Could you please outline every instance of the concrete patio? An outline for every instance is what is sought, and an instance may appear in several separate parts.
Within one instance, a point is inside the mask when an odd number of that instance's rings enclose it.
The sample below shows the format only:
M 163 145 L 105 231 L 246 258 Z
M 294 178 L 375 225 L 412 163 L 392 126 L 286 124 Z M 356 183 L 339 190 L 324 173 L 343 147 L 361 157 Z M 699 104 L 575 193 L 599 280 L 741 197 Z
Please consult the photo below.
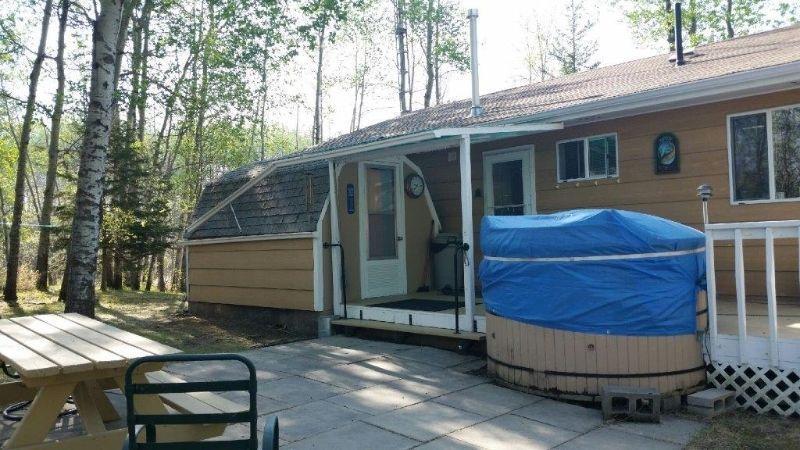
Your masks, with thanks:
M 259 390 L 258 408 L 262 420 L 271 415 L 279 416 L 282 449 L 350 449 L 356 447 L 374 449 L 544 449 L 666 449 L 683 448 L 704 425 L 700 422 L 665 415 L 661 424 L 603 423 L 600 411 L 542 398 L 495 386 L 487 378 L 468 374 L 483 366 L 483 361 L 477 358 L 432 348 L 335 336 L 243 352 L 258 368 Z M 221 364 L 198 366 L 172 365 L 168 370 L 187 379 L 216 379 L 241 377 L 241 368 Z M 80 432 L 80 420 L 72 416 L 57 434 Z M 248 435 L 248 425 L 233 425 L 225 433 L 231 436 Z M 0 426 L 0 439 L 10 431 L 10 424 L 4 421 Z M 232 400 L 247 400 L 243 393 L 224 394 Z M 124 398 L 118 394 L 112 396 L 119 409 L 124 407 Z

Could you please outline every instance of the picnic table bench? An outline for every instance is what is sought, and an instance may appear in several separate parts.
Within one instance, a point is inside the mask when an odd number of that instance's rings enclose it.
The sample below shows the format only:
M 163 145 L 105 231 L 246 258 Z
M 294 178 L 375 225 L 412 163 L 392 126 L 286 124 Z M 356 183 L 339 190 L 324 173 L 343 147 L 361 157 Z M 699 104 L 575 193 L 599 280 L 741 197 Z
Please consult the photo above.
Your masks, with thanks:
M 0 362 L 18 374 L 19 381 L 0 384 L 0 405 L 32 399 L 28 410 L 2 449 L 50 449 L 69 450 L 88 449 L 120 449 L 128 429 L 107 429 L 104 423 L 120 419 L 103 389 L 125 388 L 124 374 L 132 361 L 145 356 L 177 354 L 180 350 L 78 314 L 45 314 L 0 320 Z M 212 393 L 188 393 L 145 396 L 136 400 L 136 410 L 146 414 L 167 414 L 169 407 L 180 412 L 195 414 L 233 411 L 238 405 Z M 54 425 L 67 400 L 71 395 L 86 431 L 86 435 L 45 442 L 47 435 Z M 208 438 L 224 433 L 225 424 L 199 424 L 170 427 L 159 433 L 159 441 L 166 442 Z M 143 366 L 135 375 L 137 383 L 160 382 L 181 380 L 161 370 L 163 365 L 152 363 Z

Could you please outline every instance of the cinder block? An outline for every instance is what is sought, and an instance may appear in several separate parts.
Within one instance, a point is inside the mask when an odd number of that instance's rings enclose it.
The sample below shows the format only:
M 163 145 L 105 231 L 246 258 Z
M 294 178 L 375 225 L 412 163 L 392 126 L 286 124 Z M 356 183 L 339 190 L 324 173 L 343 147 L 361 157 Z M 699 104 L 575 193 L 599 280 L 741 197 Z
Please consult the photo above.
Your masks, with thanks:
M 604 419 L 608 419 L 614 417 L 624 417 L 635 421 L 660 422 L 661 400 L 661 395 L 657 389 L 626 386 L 608 385 L 601 388 L 601 403 Z
M 687 396 L 687 404 L 693 406 L 705 408 L 722 409 L 731 408 L 736 406 L 735 397 L 735 392 L 723 389 L 712 388 L 697 392 Z
M 691 413 L 702 415 L 707 417 L 711 417 L 719 415 L 734 409 L 738 406 L 735 399 L 735 392 L 722 389 L 708 389 L 687 396 L 687 410 Z

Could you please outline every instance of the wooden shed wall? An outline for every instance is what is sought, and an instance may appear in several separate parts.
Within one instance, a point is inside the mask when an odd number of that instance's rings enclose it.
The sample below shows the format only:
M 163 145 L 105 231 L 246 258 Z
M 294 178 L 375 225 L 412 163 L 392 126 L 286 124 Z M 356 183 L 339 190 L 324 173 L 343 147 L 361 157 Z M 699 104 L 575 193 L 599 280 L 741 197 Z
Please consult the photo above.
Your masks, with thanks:
M 710 203 L 710 217 L 713 222 L 733 222 L 800 219 L 800 202 L 780 202 L 740 205 L 731 204 L 728 172 L 727 115 L 766 108 L 800 103 L 800 89 L 636 116 L 572 127 L 557 131 L 475 145 L 472 154 L 472 189 L 483 191 L 483 151 L 533 144 L 535 148 L 535 184 L 537 212 L 545 213 L 575 208 L 618 208 L 658 215 L 698 228 L 702 225 L 700 206 L 695 190 L 699 184 L 708 183 L 714 187 L 714 196 Z M 618 133 L 619 179 L 558 183 L 556 172 L 556 141 L 608 133 Z M 457 149 L 413 155 L 409 156 L 423 171 L 444 230 L 454 232 L 460 232 L 460 184 Z M 798 279 L 798 247 L 796 241 L 776 241 L 777 274 L 778 294 L 786 296 L 800 297 L 800 283 Z M 680 173 L 656 175 L 654 171 L 653 141 L 662 132 L 674 132 L 680 143 Z M 764 243 L 748 242 L 745 251 L 748 294 L 762 295 L 764 291 Z M 734 294 L 732 245 L 722 243 L 717 250 L 718 287 L 721 294 Z M 474 196 L 473 205 L 477 244 L 480 222 L 484 209 L 482 196 Z M 480 260 L 480 247 L 476 246 L 476 261 Z
M 311 238 L 285 240 L 274 240 L 189 246 L 189 301 L 314 311 L 313 251 Z

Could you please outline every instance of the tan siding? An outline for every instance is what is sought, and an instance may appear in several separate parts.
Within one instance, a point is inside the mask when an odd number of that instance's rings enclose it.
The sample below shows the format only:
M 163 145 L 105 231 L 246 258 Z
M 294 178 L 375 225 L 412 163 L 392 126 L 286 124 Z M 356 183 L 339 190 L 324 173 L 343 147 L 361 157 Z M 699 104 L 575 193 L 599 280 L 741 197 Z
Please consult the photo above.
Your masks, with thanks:
M 710 183 L 716 192 L 709 206 L 712 222 L 729 222 L 800 219 L 800 203 L 792 202 L 749 205 L 731 205 L 728 170 L 727 129 L 727 115 L 771 107 L 800 103 L 800 89 L 784 92 L 601 122 L 568 128 L 564 130 L 476 145 L 471 155 L 473 170 L 472 177 L 473 189 L 483 191 L 482 151 L 531 144 L 535 145 L 536 195 L 538 212 L 544 213 L 568 209 L 610 207 L 644 212 L 664 217 L 700 228 L 702 220 L 695 189 L 699 184 Z M 620 179 L 563 183 L 556 182 L 555 143 L 560 140 L 610 133 L 618 133 Z M 453 232 L 460 232 L 460 186 L 458 161 L 447 162 L 449 150 L 410 156 L 424 172 L 444 229 Z M 776 249 L 778 294 L 786 296 L 799 296 L 797 241 L 787 244 L 783 243 Z M 680 142 L 681 171 L 677 174 L 659 175 L 654 174 L 653 145 L 656 136 L 663 132 L 673 132 Z M 764 276 L 763 249 L 758 251 L 747 248 L 745 252 L 749 294 L 763 295 Z M 719 291 L 723 294 L 733 293 L 732 261 L 722 248 L 717 258 Z M 476 197 L 473 204 L 477 232 L 483 212 L 483 198 Z M 476 259 L 481 258 L 478 245 Z
M 235 287 L 201 286 L 192 286 L 192 301 L 250 306 L 305 310 L 313 311 L 313 292 L 301 290 L 263 289 Z
M 189 255 L 189 301 L 307 310 L 313 310 L 313 262 L 312 239 L 274 240 L 190 246 Z
M 242 251 L 236 252 L 196 252 L 193 247 L 190 251 L 190 268 L 219 269 L 254 269 L 277 270 L 288 269 L 313 270 L 313 256 L 311 250 Z
M 241 287 L 250 288 L 257 288 L 303 290 L 313 290 L 313 279 L 309 276 L 309 272 L 305 270 L 260 270 L 256 269 L 236 270 L 202 269 L 195 268 L 190 270 L 190 283 L 194 286 Z

